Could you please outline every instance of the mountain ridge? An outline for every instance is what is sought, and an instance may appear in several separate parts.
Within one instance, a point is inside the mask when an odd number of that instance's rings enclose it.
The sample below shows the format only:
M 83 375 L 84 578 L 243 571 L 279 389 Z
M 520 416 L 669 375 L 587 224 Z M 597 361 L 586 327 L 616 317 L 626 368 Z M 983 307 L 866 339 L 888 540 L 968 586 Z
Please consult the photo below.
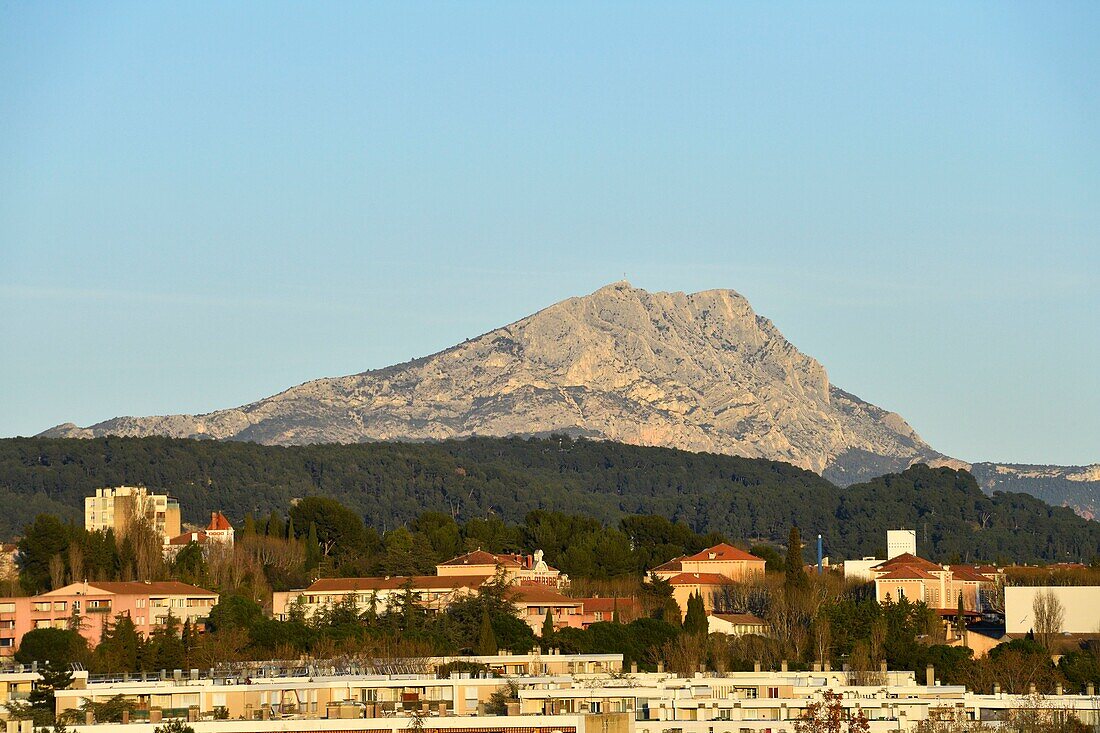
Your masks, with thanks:
M 792 345 L 769 319 L 755 312 L 745 297 L 733 290 L 715 289 L 693 293 L 644 291 L 622 281 L 547 306 L 530 315 L 437 352 L 401 363 L 346 376 L 311 380 L 242 406 L 195 415 L 118 417 L 83 428 L 67 422 L 39 434 L 46 437 L 147 436 L 251 441 L 265 444 L 354 443 L 383 440 L 435 441 L 477 436 L 537 436 L 558 433 L 636 444 L 777 460 L 815 471 L 841 487 L 918 464 L 971 469 L 987 493 L 1008 486 L 1093 516 L 1100 501 L 1100 472 L 1094 477 L 1086 467 L 1036 467 L 1026 471 L 1007 464 L 967 463 L 936 451 L 898 414 L 870 403 L 831 383 L 824 366 Z
M 83 429 L 66 423 L 41 434 L 50 437 L 136 436 L 159 434 L 171 437 L 233 439 L 280 445 L 320 442 L 354 443 L 369 440 L 440 440 L 478 435 L 530 435 L 560 432 L 626 442 L 783 460 L 822 473 L 839 460 L 836 475 L 849 482 L 866 477 L 864 454 L 895 471 L 918 460 L 945 461 L 897 414 L 870 404 L 830 384 L 825 367 L 793 346 L 769 319 L 756 313 L 739 292 L 717 289 L 692 293 L 651 293 L 618 281 L 586 296 L 569 298 L 512 323 L 422 358 L 353 375 L 312 380 L 240 407 L 202 414 L 114 418 Z

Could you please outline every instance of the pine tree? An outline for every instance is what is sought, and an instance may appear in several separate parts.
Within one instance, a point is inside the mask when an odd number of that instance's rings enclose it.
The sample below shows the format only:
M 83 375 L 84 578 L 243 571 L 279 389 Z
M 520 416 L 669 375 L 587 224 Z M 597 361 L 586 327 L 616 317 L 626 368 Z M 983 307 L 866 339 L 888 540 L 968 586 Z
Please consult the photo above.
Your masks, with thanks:
M 497 643 L 490 616 L 487 608 L 484 608 L 482 614 L 478 642 L 476 650 L 476 654 L 480 656 L 489 656 L 496 655 L 498 651 Z

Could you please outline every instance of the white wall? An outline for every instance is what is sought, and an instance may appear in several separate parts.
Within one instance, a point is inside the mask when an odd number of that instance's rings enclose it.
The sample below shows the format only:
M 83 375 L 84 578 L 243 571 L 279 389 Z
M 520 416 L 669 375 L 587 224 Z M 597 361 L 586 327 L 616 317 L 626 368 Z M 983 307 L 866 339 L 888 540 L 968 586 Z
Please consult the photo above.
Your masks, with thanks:
M 916 554 L 916 530 L 899 529 L 899 530 L 887 530 L 887 559 L 891 559 L 905 553 Z
M 1005 603 L 1006 633 L 1026 633 L 1034 629 L 1033 600 L 1036 594 L 1050 590 L 1060 602 L 1065 612 L 1062 631 L 1070 633 L 1100 633 L 1100 586 L 1013 587 L 1005 587 Z

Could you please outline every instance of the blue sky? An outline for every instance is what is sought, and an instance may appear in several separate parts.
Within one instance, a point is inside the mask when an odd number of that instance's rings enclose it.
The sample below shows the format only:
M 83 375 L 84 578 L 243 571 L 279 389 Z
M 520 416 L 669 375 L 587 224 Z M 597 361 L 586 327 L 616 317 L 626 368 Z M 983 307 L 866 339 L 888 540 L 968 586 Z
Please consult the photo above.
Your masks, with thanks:
M 144 3 L 0 3 L 0 435 L 32 434 L 64 420 L 87 424 L 117 415 L 207 411 L 249 402 L 311 378 L 352 373 L 420 356 L 626 276 L 634 285 L 654 290 L 738 289 L 799 348 L 824 362 L 834 383 L 905 417 L 935 448 L 964 459 L 1056 463 L 1100 462 L 1100 3 L 922 3 L 533 4 L 529 3 Z

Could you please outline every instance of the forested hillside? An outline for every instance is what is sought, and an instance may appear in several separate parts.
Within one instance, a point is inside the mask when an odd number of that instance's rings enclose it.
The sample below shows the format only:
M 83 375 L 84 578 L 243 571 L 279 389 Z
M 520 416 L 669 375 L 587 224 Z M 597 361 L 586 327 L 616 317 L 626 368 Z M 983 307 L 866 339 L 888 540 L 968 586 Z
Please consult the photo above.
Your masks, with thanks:
M 169 492 L 180 500 L 186 520 L 201 522 L 212 509 L 220 509 L 237 522 L 249 511 L 258 516 L 285 509 L 293 497 L 329 495 L 357 511 L 377 530 L 391 529 L 431 509 L 463 519 L 492 516 L 519 523 L 530 510 L 541 509 L 588 516 L 611 526 L 628 514 L 656 514 L 687 525 L 697 532 L 719 532 L 735 540 L 782 542 L 792 523 L 801 527 L 806 538 L 822 533 L 828 554 L 838 558 L 871 555 L 883 547 L 885 529 L 904 526 L 918 529 L 920 553 L 940 560 L 1089 560 L 1100 554 L 1100 525 L 1022 494 L 983 494 L 969 473 L 921 466 L 841 490 L 813 473 L 780 462 L 554 437 L 546 439 L 476 439 L 427 444 L 392 443 L 276 447 L 245 443 L 146 438 L 52 439 L 0 439 L 0 537 L 14 537 L 37 513 L 47 512 L 80 522 L 83 497 L 102 485 L 140 484 Z

